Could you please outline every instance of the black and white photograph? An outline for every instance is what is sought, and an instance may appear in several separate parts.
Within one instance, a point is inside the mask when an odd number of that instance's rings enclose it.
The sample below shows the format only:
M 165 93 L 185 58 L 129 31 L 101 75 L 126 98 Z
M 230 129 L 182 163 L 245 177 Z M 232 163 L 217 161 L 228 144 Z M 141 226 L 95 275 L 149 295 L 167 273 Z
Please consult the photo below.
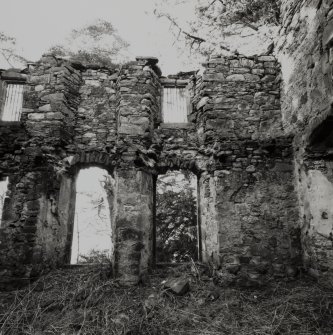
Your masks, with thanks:
M 0 0 L 0 335 L 333 335 L 333 0 Z

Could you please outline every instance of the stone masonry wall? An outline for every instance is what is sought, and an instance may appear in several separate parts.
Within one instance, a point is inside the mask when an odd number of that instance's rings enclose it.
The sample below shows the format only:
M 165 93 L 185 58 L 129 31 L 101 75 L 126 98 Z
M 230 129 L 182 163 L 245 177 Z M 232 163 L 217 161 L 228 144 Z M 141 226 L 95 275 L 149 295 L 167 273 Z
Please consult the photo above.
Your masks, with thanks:
M 333 7 L 332 1 L 326 0 L 290 0 L 282 2 L 282 25 L 276 50 L 281 64 L 283 84 L 281 93 L 282 101 L 282 118 L 285 132 L 294 136 L 295 167 L 298 198 L 300 210 L 303 253 L 303 259 L 306 269 L 316 277 L 333 274 L 333 257 L 332 237 L 333 231 L 332 154 L 332 122 L 331 124 L 333 94 L 332 77 Z
M 202 77 L 196 79 L 196 96 L 194 100 L 197 111 L 197 130 L 205 144 L 217 140 L 225 138 L 230 139 L 240 139 L 247 138 L 263 140 L 282 136 L 282 130 L 280 100 L 280 86 L 279 65 L 273 56 L 245 57 L 236 57 L 213 58 L 204 65 L 206 69 Z
M 29 279 L 69 261 L 75 206 L 75 178 L 81 167 L 98 166 L 105 168 L 113 178 L 108 190 L 112 219 L 114 254 L 113 262 L 115 273 L 124 284 L 137 284 L 152 266 L 153 210 L 154 178 L 169 169 L 185 169 L 196 173 L 199 183 L 199 199 L 202 257 L 205 262 L 214 262 L 222 275 L 232 282 L 248 285 L 263 284 L 268 278 L 295 276 L 300 265 L 297 199 L 294 187 L 294 161 L 291 138 L 283 134 L 279 96 L 279 66 L 272 56 L 212 58 L 206 65 L 206 70 L 200 77 L 193 73 L 166 78 L 162 77 L 155 58 L 139 58 L 120 67 L 106 68 L 79 64 L 47 56 L 28 69 L 24 107 L 21 122 L 0 124 L 0 139 L 7 134 L 14 140 L 1 142 L 0 177 L 10 175 L 10 188 L 1 230 L 0 274 L 3 284 L 17 278 Z M 187 124 L 162 124 L 161 103 L 161 89 L 164 84 L 177 85 L 178 79 L 191 90 L 192 110 Z
M 243 284 L 262 284 L 267 276 L 278 277 L 295 276 L 300 262 L 300 245 L 299 240 L 297 200 L 292 177 L 293 173 L 292 152 L 290 146 L 290 142 L 286 141 L 278 146 L 261 146 L 253 142 L 244 142 L 232 144 L 232 154 L 224 156 L 215 168 L 202 174 L 200 178 L 200 189 L 202 221 L 202 239 L 203 255 L 205 260 L 214 259 L 237 282 Z
M 118 73 L 116 69 L 112 71 L 109 69 L 87 69 L 81 74 L 83 83 L 80 89 L 80 102 L 76 114 L 75 136 L 74 141 L 77 150 L 84 150 L 91 147 L 101 150 L 109 150 L 114 147 L 116 136 L 116 83 L 118 79 Z

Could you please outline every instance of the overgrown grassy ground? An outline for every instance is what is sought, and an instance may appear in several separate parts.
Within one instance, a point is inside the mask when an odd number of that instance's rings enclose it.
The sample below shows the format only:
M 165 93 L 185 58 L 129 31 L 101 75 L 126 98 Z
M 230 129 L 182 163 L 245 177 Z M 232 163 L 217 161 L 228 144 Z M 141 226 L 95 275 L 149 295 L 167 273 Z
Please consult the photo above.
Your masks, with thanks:
M 120 287 L 116 281 L 107 277 L 105 269 L 89 267 L 54 271 L 24 289 L 11 292 L 0 292 L 0 335 L 83 334 L 146 334 L 193 334 L 208 335 L 219 334 L 242 335 L 247 334 L 288 335 L 333 334 L 333 288 L 324 288 L 306 278 L 291 282 L 278 282 L 261 289 L 224 288 L 214 285 L 210 277 L 196 275 L 191 266 L 156 270 L 144 286 L 128 288 Z M 176 296 L 164 290 L 161 282 L 166 276 L 172 277 L 185 274 L 191 281 L 190 292 L 183 296 Z

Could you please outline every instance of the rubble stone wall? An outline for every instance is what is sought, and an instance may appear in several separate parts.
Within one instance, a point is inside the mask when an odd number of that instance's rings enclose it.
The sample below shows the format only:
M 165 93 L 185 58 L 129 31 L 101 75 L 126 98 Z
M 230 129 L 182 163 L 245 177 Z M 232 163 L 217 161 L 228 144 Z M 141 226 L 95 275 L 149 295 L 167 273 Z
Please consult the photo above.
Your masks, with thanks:
M 333 144 L 331 139 L 332 133 L 332 110 L 333 92 L 332 79 L 333 13 L 333 2 L 328 0 L 284 0 L 281 6 L 282 26 L 278 43 L 276 48 L 281 65 L 283 84 L 281 92 L 283 126 L 286 133 L 294 136 L 295 167 L 296 183 L 301 221 L 301 234 L 304 265 L 309 272 L 317 277 L 332 275 L 333 267 L 333 250 L 332 241 L 333 227 L 332 166 L 333 158 L 332 154 Z
M 0 275 L 3 283 L 32 278 L 49 269 L 69 263 L 75 207 L 75 182 L 78 171 L 82 168 L 94 166 L 105 168 L 112 178 L 108 191 L 112 220 L 114 255 L 113 262 L 115 273 L 123 283 L 134 284 L 140 281 L 152 266 L 153 245 L 154 179 L 168 169 L 193 171 L 198 176 L 201 244 L 203 261 L 215 263 L 223 278 L 246 285 L 261 284 L 270 278 L 295 276 L 300 265 L 299 220 L 294 182 L 294 161 L 291 137 L 283 134 L 280 104 L 280 68 L 273 56 L 211 58 L 202 76 L 192 73 L 163 78 L 157 66 L 157 59 L 143 57 L 118 67 L 105 68 L 94 65 L 84 65 L 46 55 L 26 71 L 26 87 L 21 121 L 17 123 L 0 123 L 0 177 L 9 175 L 10 181 L 0 235 Z M 192 106 L 188 124 L 163 124 L 161 109 L 161 88 L 165 85 L 189 87 Z
M 204 64 L 205 68 L 204 74 L 196 82 L 194 103 L 196 103 L 197 117 L 196 123 L 198 133 L 205 144 L 220 139 L 249 139 L 263 140 L 275 138 L 283 135 L 282 130 L 280 99 L 280 72 L 279 65 L 273 56 L 245 57 L 237 56 L 220 58 L 214 57 L 209 62 Z
M 290 142 L 286 141 L 278 146 L 267 146 L 249 142 L 233 143 L 232 154 L 228 157 L 224 157 L 218 169 L 202 175 L 200 179 L 200 188 L 202 223 L 202 238 L 203 256 L 205 260 L 213 259 L 239 283 L 263 283 L 266 276 L 275 277 L 294 276 L 300 263 L 300 247 L 298 223 L 299 218 L 298 214 L 297 199 L 292 178 L 294 169 Z

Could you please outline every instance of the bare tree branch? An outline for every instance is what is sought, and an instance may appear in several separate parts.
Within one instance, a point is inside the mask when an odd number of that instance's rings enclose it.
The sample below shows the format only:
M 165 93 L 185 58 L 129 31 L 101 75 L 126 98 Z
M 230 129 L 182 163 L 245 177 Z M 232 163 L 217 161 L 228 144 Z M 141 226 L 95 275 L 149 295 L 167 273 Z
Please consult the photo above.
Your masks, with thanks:
M 245 28 L 249 28 L 253 31 L 257 38 L 262 40 L 265 44 L 264 32 L 261 32 L 260 27 L 269 24 L 277 25 L 279 17 L 279 9 L 278 0 L 243 0 L 239 1 L 217 0 L 193 0 L 196 18 L 195 19 L 189 18 L 190 27 L 184 29 L 182 22 L 178 20 L 174 10 L 162 9 L 159 8 L 156 0 L 156 7 L 154 11 L 155 15 L 160 18 L 166 18 L 174 28 L 175 39 L 180 37 L 178 36 L 183 35 L 187 44 L 191 49 L 196 50 L 203 55 L 208 54 L 219 47 L 222 42 L 227 40 L 229 44 L 233 44 L 229 36 L 236 35 Z M 221 46 L 222 49 L 230 51 L 227 46 Z M 274 30 L 270 34 L 275 35 Z
M 194 41 L 191 43 L 198 43 L 199 45 L 204 42 L 206 42 L 206 40 L 200 37 L 196 36 L 193 35 L 183 30 L 179 25 L 169 14 L 157 12 L 156 9 L 154 12 L 156 16 L 160 18 L 164 17 L 170 21 L 173 25 L 174 26 L 178 29 L 179 33 L 183 34 L 184 35 L 188 38 L 192 40 Z

